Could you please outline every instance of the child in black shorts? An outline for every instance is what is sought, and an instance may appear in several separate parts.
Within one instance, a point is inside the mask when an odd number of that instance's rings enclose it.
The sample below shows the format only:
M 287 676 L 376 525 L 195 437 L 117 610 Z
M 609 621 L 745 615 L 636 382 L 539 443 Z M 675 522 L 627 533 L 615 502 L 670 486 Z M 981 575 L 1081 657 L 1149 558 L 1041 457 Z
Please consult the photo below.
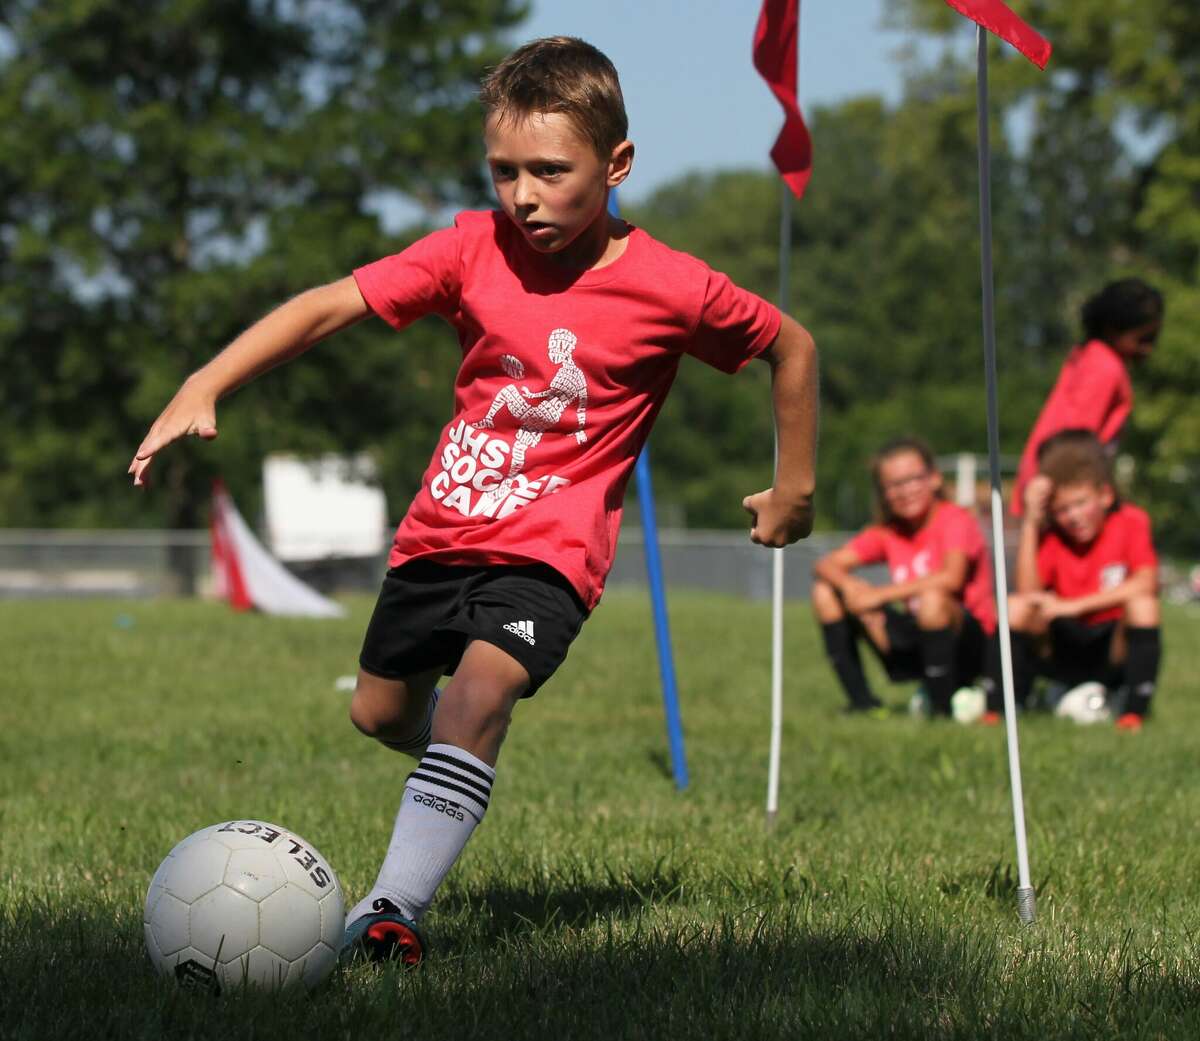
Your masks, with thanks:
M 216 437 L 215 402 L 254 376 L 373 313 L 400 330 L 422 315 L 440 314 L 456 332 L 463 356 L 454 387 L 454 415 L 441 434 L 419 490 L 397 532 L 382 592 L 363 645 L 351 716 L 359 731 L 420 760 L 405 785 L 390 845 L 373 889 L 347 914 L 347 952 L 417 962 L 424 951 L 417 924 L 487 808 L 499 751 L 517 701 L 532 694 L 554 673 L 599 597 L 615 551 L 625 484 L 685 353 L 732 374 L 758 356 L 771 365 L 778 447 L 775 487 L 746 498 L 754 542 L 781 548 L 811 530 L 817 409 L 815 348 L 799 324 L 694 258 L 667 248 L 639 229 L 608 215 L 608 195 L 630 172 L 634 154 L 616 73 L 608 59 L 581 40 L 551 37 L 524 45 L 489 74 L 483 85 L 484 144 L 501 211 L 461 213 L 454 224 L 337 282 L 305 292 L 259 321 L 186 381 L 141 444 L 129 469 L 139 486 L 156 452 L 180 436 Z M 444 673 L 454 676 L 439 694 L 434 685 Z
M 1116 727 L 1126 731 L 1140 731 L 1156 689 L 1161 650 L 1157 563 L 1149 517 L 1140 508 L 1117 500 L 1104 447 L 1090 430 L 1067 430 L 1048 438 L 1039 454 L 1039 472 L 1026 487 L 1016 573 L 1017 592 L 1009 596 L 1015 700 L 1020 705 L 1027 701 L 1035 676 L 1040 673 L 1072 686 L 1095 682 L 1109 689 L 1124 685 L 1128 694 Z M 992 663 L 987 722 L 997 721 L 1001 707 L 998 663 Z

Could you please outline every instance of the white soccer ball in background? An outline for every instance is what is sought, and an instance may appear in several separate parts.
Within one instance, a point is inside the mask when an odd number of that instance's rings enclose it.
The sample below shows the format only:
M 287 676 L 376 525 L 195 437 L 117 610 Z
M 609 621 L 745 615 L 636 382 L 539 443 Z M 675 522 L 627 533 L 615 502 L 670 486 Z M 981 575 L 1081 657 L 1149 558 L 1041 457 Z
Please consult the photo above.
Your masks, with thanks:
M 965 686 L 958 689 L 951 698 L 951 713 L 956 722 L 963 724 L 972 724 L 981 719 L 987 708 L 985 692 L 981 688 L 973 686 Z
M 1054 709 L 1054 714 L 1059 717 L 1070 719 L 1079 724 L 1093 724 L 1111 720 L 1111 712 L 1108 702 L 1108 693 L 1106 687 L 1098 682 L 1086 682 L 1070 689 L 1061 696 Z
M 161 974 L 219 992 L 245 985 L 270 989 L 317 985 L 327 977 L 336 961 L 344 930 L 344 904 L 340 883 L 328 862 L 311 844 L 280 826 L 247 819 L 212 825 L 185 838 L 169 852 L 151 880 L 144 911 L 145 942 L 151 961 Z

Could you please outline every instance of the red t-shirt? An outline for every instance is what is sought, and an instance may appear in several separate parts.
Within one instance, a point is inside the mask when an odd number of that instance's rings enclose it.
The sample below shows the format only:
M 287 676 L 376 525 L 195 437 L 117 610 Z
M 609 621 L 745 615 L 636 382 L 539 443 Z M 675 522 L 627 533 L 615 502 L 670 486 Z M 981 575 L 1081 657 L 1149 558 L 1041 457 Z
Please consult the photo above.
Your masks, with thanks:
M 968 562 L 967 578 L 962 593 L 963 605 L 989 634 L 995 630 L 996 620 L 991 567 L 984 538 L 976 517 L 966 509 L 950 502 L 938 501 L 925 525 L 913 533 L 892 524 L 868 526 L 847 544 L 863 565 L 886 561 L 893 583 L 899 584 L 940 571 L 947 551 L 960 551 L 966 555 Z
M 691 256 L 672 250 L 632 227 L 623 254 L 607 267 L 573 275 L 564 273 L 527 246 L 506 216 L 498 212 L 463 212 L 451 228 L 432 233 L 401 253 L 357 269 L 353 275 L 370 309 L 399 330 L 426 313 L 441 314 L 457 331 L 463 358 L 456 378 L 453 417 L 443 430 L 421 486 L 395 535 L 389 567 L 420 556 L 459 564 L 546 563 L 566 577 L 589 609 L 598 601 L 615 552 L 625 485 L 685 353 L 733 374 L 774 341 L 782 319 L 776 308 Z
M 1012 514 L 1022 516 L 1024 488 L 1037 472 L 1037 450 L 1043 442 L 1056 433 L 1068 429 L 1089 429 L 1104 445 L 1116 441 L 1132 408 L 1133 400 L 1132 383 L 1124 361 L 1110 345 L 1100 340 L 1093 340 L 1072 349 L 1024 447 L 1013 492 Z
M 1121 504 L 1107 515 L 1101 531 L 1091 543 L 1083 547 L 1076 546 L 1066 540 L 1052 527 L 1040 538 L 1037 563 L 1039 576 L 1044 586 L 1062 599 L 1076 599 L 1118 586 L 1140 568 L 1157 567 L 1157 558 L 1152 539 L 1150 520 L 1146 512 L 1131 504 Z M 1119 605 L 1112 608 L 1083 616 L 1081 620 L 1088 624 L 1096 624 L 1119 619 L 1124 611 Z

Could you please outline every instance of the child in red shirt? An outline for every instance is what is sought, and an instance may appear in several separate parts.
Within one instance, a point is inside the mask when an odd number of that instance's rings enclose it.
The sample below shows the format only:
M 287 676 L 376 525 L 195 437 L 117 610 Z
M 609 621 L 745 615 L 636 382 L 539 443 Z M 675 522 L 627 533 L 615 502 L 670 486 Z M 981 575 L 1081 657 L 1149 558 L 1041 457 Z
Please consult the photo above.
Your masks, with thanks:
M 986 639 L 996 629 L 991 570 L 982 533 L 973 513 L 942 498 L 942 479 L 929 446 L 915 438 L 900 438 L 883 447 L 872 466 L 882 520 L 816 562 L 812 601 L 829 660 L 847 695 L 850 711 L 868 711 L 882 707 L 868 687 L 858 652 L 858 639 L 865 637 L 894 681 L 924 679 L 934 714 L 950 715 L 952 695 L 982 672 Z M 852 573 L 861 566 L 886 562 L 892 581 L 876 587 Z
M 1163 297 L 1156 289 L 1136 278 L 1114 281 L 1087 300 L 1080 314 L 1086 341 L 1071 350 L 1025 444 L 1013 492 L 1012 513 L 1021 517 L 1026 485 L 1037 473 L 1038 450 L 1047 438 L 1064 429 L 1090 429 L 1112 456 L 1133 403 L 1133 390 L 1127 366 L 1148 357 L 1161 330 L 1164 313 Z
M 607 212 L 609 195 L 630 173 L 634 154 L 616 70 L 603 54 L 578 39 L 558 37 L 527 43 L 489 73 L 483 84 L 484 144 L 501 212 L 460 214 L 454 225 L 332 284 L 304 292 L 254 325 L 187 381 L 155 422 L 129 467 L 138 486 L 156 453 L 181 436 L 216 437 L 215 402 L 244 382 L 307 349 L 321 339 L 374 313 L 400 330 L 422 315 L 439 314 L 455 329 L 463 356 L 454 387 L 454 415 L 441 432 L 424 480 L 395 536 L 386 578 L 365 637 L 350 715 L 359 731 L 420 761 L 404 786 L 390 845 L 371 893 L 348 913 L 344 950 L 350 956 L 418 962 L 425 949 L 416 925 L 488 807 L 499 751 L 517 700 L 530 696 L 556 671 L 602 590 L 615 551 L 625 485 L 685 353 L 732 374 L 759 356 L 771 365 L 779 453 L 775 487 L 745 498 L 755 543 L 781 548 L 811 531 L 817 409 L 815 348 L 803 327 L 687 254 L 677 253 Z M 443 674 L 453 677 L 440 693 L 434 686 Z
M 1013 649 L 1014 693 L 1018 704 L 1026 703 L 1035 675 L 1040 672 L 1071 685 L 1097 680 L 1110 688 L 1123 684 L 1129 693 L 1117 727 L 1137 731 L 1148 713 L 1155 690 L 1161 653 L 1157 563 L 1148 515 L 1138 507 L 1116 501 L 1108 459 L 1099 440 L 1088 430 L 1065 430 L 1044 444 L 1037 475 L 1027 486 L 1016 568 L 1016 592 L 1008 597 Z M 993 665 L 988 706 L 997 711 L 999 682 Z

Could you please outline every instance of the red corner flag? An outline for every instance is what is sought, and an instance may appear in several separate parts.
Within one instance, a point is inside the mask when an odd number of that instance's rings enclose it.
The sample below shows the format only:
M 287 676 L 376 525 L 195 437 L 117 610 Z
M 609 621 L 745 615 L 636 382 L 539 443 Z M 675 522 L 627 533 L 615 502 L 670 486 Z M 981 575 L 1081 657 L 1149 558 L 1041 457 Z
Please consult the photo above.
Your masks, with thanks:
M 764 0 L 755 33 L 753 48 L 753 64 L 766 81 L 783 108 L 785 115 L 784 125 L 771 152 L 771 156 L 784 180 L 797 198 L 802 197 L 811 175 L 812 156 L 811 141 L 799 108 L 797 93 L 798 71 L 797 48 L 799 13 L 797 0 Z
M 1038 67 L 1044 69 L 1051 54 L 1051 44 L 1018 16 L 1000 0 L 944 0 L 948 5 L 1013 46 Z

